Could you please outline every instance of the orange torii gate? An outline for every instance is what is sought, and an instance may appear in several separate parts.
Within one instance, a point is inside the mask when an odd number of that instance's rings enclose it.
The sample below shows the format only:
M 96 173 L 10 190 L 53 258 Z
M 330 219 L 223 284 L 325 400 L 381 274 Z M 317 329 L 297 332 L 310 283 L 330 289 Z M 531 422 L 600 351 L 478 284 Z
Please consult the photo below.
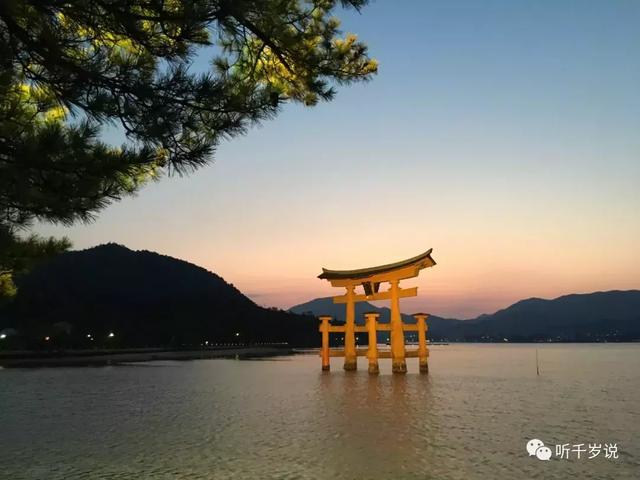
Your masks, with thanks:
M 400 298 L 417 296 L 417 287 L 402 289 L 398 286 L 401 280 L 416 277 L 421 270 L 436 264 L 431 255 L 432 249 L 415 257 L 391 264 L 354 270 L 331 270 L 323 268 L 318 278 L 328 280 L 333 287 L 343 287 L 347 290 L 345 295 L 333 297 L 334 303 L 346 303 L 346 320 L 344 326 L 330 325 L 331 316 L 320 316 L 321 324 L 319 329 L 322 334 L 322 370 L 330 370 L 330 356 L 344 356 L 344 370 L 357 370 L 357 356 L 367 356 L 369 361 L 369 373 L 379 373 L 378 358 L 392 357 L 392 372 L 397 373 L 407 373 L 405 357 L 419 357 L 420 372 L 428 373 L 428 349 L 426 344 L 427 320 L 428 314 L 420 313 L 414 314 L 417 324 L 403 324 L 400 309 Z M 391 300 L 391 316 L 389 325 L 378 323 L 379 314 L 375 312 L 365 314 L 366 323 L 364 327 L 355 325 L 355 302 Z M 376 331 L 391 331 L 391 352 L 378 352 Z M 414 351 L 405 351 L 404 331 L 418 331 L 419 348 Z M 329 335 L 333 332 L 344 332 L 344 350 L 329 350 Z M 355 342 L 355 332 L 368 332 L 369 345 L 367 350 L 357 350 Z M 379 291 L 380 283 L 390 283 L 390 288 L 386 291 Z M 354 289 L 362 284 L 364 294 L 357 294 Z

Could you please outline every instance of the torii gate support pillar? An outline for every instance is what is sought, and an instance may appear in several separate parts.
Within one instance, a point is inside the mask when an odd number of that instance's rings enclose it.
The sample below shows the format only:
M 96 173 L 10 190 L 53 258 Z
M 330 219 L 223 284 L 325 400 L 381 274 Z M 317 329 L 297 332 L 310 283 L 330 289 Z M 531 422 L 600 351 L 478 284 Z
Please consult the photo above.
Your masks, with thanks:
M 366 328 L 368 333 L 368 348 L 367 352 L 368 364 L 368 372 L 371 374 L 379 374 L 377 343 L 377 322 L 380 315 L 376 312 L 372 312 L 370 313 L 365 313 Z
M 330 324 L 331 316 L 319 316 L 321 323 L 319 330 L 321 332 L 322 336 L 321 356 L 322 360 L 322 371 L 330 371 L 330 357 L 329 340 Z
M 426 321 L 428 317 L 428 314 L 422 313 L 418 313 L 413 315 L 417 322 L 418 332 L 418 345 L 419 369 L 420 373 L 428 374 L 429 371 L 428 360 L 429 353 L 426 341 L 426 335 L 428 328 Z

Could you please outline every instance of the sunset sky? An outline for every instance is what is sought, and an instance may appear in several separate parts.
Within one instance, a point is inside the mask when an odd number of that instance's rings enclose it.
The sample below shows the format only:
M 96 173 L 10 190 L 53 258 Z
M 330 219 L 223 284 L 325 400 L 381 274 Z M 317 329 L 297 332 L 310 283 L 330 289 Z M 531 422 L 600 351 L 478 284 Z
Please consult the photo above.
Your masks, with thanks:
M 289 104 L 276 119 L 220 146 L 213 164 L 188 177 L 169 177 L 104 210 L 94 223 L 66 228 L 42 224 L 36 230 L 42 235 L 67 235 L 78 250 L 110 241 L 174 256 L 213 270 L 262 305 L 288 307 L 317 297 L 343 293 L 316 278 L 322 267 L 342 269 L 372 266 L 411 257 L 432 247 L 437 264 L 406 285 L 419 285 L 419 297 L 402 302 L 404 312 L 423 310 L 439 315 L 467 318 L 497 310 L 523 298 L 640 287 L 640 1 L 582 1 L 376 1 L 359 14 L 339 11 L 344 31 L 357 33 L 380 63 L 380 73 L 369 83 L 340 88 L 335 101 L 310 108 Z M 122 143 L 116 131 L 105 140 Z M 209 58 L 201 57 L 194 68 L 203 68 Z

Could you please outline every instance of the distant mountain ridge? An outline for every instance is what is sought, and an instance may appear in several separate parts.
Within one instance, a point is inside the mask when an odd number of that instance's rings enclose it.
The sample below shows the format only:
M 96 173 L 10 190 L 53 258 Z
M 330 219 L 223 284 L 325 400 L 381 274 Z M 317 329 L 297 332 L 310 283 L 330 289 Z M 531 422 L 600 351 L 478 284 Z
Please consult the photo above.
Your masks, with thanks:
M 289 311 L 293 313 L 311 315 L 330 315 L 336 320 L 340 322 L 345 322 L 345 304 L 334 304 L 331 297 L 321 297 L 299 305 L 290 308 Z M 355 304 L 356 324 L 364 324 L 364 313 L 369 312 L 376 312 L 380 314 L 379 321 L 387 324 L 390 320 L 390 309 L 387 307 L 378 307 L 368 302 L 359 302 Z M 429 327 L 433 336 L 434 333 L 439 335 L 451 328 L 454 328 L 459 322 L 464 324 L 464 320 L 447 319 L 432 315 L 429 318 Z M 402 314 L 403 321 L 406 323 L 415 323 L 415 319 L 410 314 Z M 379 333 L 378 338 L 382 340 L 389 336 L 387 333 Z
M 447 319 L 435 316 L 429 316 L 430 337 L 436 340 L 459 341 L 568 341 L 631 341 L 640 340 L 640 290 L 618 291 L 613 291 L 566 295 L 550 300 L 535 298 L 523 300 L 492 314 L 484 314 L 470 320 Z M 293 307 L 289 310 L 297 313 L 330 314 L 339 320 L 344 320 L 344 305 L 334 305 L 329 297 L 316 299 Z M 382 322 L 389 322 L 389 309 L 376 307 L 368 302 L 356 303 L 356 317 L 360 319 L 365 311 L 380 311 Z M 403 315 L 404 322 L 414 321 L 410 315 Z
M 38 266 L 28 274 L 16 279 L 19 289 L 14 301 L 0 308 L 0 330 L 4 336 L 0 348 L 68 348 L 118 347 L 194 347 L 209 343 L 241 343 L 284 342 L 298 346 L 315 346 L 319 344 L 318 321 L 313 315 L 328 314 L 344 320 L 344 305 L 333 304 L 331 298 L 321 298 L 294 307 L 288 312 L 260 307 L 217 274 L 185 261 L 147 251 L 134 251 L 118 244 L 107 244 L 85 250 L 68 252 Z M 470 320 L 451 319 L 429 316 L 430 340 L 464 341 L 640 341 L 640 290 L 569 295 L 550 300 L 533 298 L 520 301 L 502 310 Z M 378 311 L 382 322 L 389 322 L 389 309 L 363 302 L 356 305 L 356 317 L 361 323 L 365 311 Z M 406 323 L 414 322 L 410 315 L 402 315 Z
M 9 328 L 20 332 L 25 347 L 34 347 L 47 337 L 49 344 L 83 348 L 106 342 L 109 333 L 115 333 L 106 346 L 198 346 L 206 341 L 213 343 L 287 342 L 294 345 L 311 346 L 317 343 L 317 319 L 277 310 L 260 307 L 217 274 L 185 261 L 147 251 L 134 251 L 118 244 L 107 244 L 84 250 L 64 253 L 38 266 L 28 274 L 18 279 L 18 295 L 12 303 L 0 310 L 0 329 Z

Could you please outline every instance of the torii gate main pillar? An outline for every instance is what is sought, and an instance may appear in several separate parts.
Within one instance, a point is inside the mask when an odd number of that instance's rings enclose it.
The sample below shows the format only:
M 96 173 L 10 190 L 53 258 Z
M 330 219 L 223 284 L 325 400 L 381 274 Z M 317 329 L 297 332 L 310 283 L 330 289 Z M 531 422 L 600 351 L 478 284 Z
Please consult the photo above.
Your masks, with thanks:
M 392 280 L 390 289 L 391 295 L 391 313 L 390 318 L 391 336 L 390 340 L 391 346 L 392 368 L 393 373 L 406 373 L 405 348 L 405 340 L 400 309 L 399 284 L 399 280 Z
M 355 286 L 349 285 L 345 288 L 347 289 L 346 298 L 346 316 L 345 321 L 344 350 L 344 370 L 350 371 L 357 369 L 357 356 L 355 338 Z

